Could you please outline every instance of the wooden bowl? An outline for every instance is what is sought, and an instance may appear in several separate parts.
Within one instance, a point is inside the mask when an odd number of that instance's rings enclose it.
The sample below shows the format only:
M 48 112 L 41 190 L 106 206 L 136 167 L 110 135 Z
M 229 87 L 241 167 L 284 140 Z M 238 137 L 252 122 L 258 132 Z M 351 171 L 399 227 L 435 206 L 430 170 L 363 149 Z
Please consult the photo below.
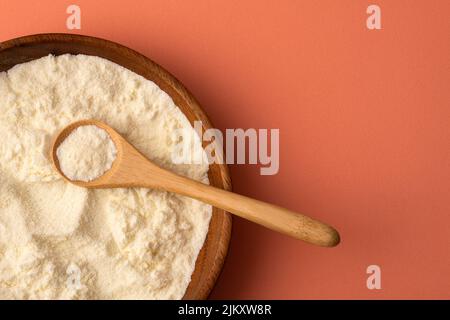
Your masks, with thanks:
M 204 129 L 212 128 L 211 123 L 205 113 L 192 95 L 176 78 L 150 59 L 126 47 L 107 40 L 86 36 L 67 34 L 39 34 L 13 39 L 0 44 L 0 71 L 6 71 L 15 65 L 37 59 L 50 54 L 57 55 L 68 54 L 82 54 L 102 57 L 122 66 L 154 82 L 163 90 L 171 96 L 175 103 L 192 123 L 196 121 L 202 121 Z M 223 210 L 214 208 L 207 237 L 197 259 L 194 273 L 183 299 L 206 299 L 211 291 L 222 268 L 227 253 L 231 232 L 231 216 Z M 209 170 L 209 178 L 211 185 L 231 191 L 231 182 L 228 169 L 225 164 L 211 164 Z

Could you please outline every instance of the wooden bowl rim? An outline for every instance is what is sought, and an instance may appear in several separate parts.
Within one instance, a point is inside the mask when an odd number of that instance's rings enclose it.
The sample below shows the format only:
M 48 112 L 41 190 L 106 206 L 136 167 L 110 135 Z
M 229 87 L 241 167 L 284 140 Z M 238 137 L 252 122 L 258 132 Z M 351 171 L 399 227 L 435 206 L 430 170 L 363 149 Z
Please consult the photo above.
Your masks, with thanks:
M 66 43 L 90 46 L 93 50 L 97 48 L 117 54 L 127 59 L 131 59 L 146 64 L 145 69 L 150 73 L 158 73 L 162 78 L 156 81 L 139 72 L 110 59 L 97 55 L 122 66 L 134 72 L 155 83 L 170 96 L 192 124 L 186 110 L 179 106 L 173 94 L 179 94 L 181 99 L 185 100 L 185 104 L 190 108 L 196 118 L 201 120 L 205 129 L 214 128 L 206 113 L 188 89 L 173 75 L 151 59 L 130 48 L 112 41 L 96 37 L 83 35 L 62 33 L 42 33 L 38 34 L 28 35 L 0 42 L 0 56 L 9 50 L 53 43 Z M 231 236 L 232 222 L 231 215 L 224 210 L 213 207 L 213 212 L 208 233 L 197 259 L 192 277 L 183 299 L 207 299 L 216 282 L 222 270 L 228 251 Z M 210 184 L 228 190 L 233 189 L 227 164 L 211 164 L 210 169 Z M 215 229 L 221 234 L 216 244 L 214 261 L 212 265 L 201 266 L 207 268 L 209 274 L 205 276 L 199 268 L 200 264 L 206 264 L 198 259 L 205 259 L 210 242 L 211 226 L 213 219 L 221 219 L 221 224 Z M 211 180 L 212 171 L 220 173 L 220 180 L 215 179 Z M 161 84 L 159 80 L 168 84 L 170 93 Z M 29 60 L 25 59 L 22 63 L 40 58 L 34 57 Z M 0 71 L 3 69 L 3 64 L 0 60 Z M 82 54 L 95 56 L 96 54 L 78 53 Z M 69 50 L 64 53 L 73 54 Z M 194 279 L 200 279 L 195 284 Z M 54 55 L 65 54 L 62 52 Z M 8 68 L 20 63 L 15 63 Z M 204 276 L 201 280 L 198 276 Z M 193 284 L 198 288 L 192 288 Z

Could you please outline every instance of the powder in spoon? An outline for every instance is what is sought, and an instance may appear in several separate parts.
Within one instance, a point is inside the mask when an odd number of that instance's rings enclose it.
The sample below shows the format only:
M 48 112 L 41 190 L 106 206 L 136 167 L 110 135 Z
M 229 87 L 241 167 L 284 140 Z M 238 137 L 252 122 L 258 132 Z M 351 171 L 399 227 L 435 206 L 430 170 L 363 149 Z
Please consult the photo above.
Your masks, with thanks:
M 64 175 L 71 180 L 86 181 L 91 181 L 101 176 L 111 168 L 117 153 L 116 146 L 106 131 L 94 125 L 86 125 L 79 127 L 72 131 L 60 145 L 57 150 L 57 155 L 59 162 L 60 168 Z

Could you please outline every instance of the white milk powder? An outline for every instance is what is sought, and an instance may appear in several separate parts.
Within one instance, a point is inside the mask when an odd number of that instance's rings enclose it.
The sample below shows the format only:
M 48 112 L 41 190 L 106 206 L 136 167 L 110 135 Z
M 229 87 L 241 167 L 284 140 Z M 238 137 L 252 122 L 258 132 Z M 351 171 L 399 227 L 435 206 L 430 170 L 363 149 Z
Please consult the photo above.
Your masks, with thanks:
M 50 144 L 59 131 L 72 122 L 84 119 L 97 119 L 112 126 L 150 159 L 161 166 L 202 182 L 208 183 L 208 165 L 173 165 L 170 160 L 176 141 L 174 130 L 192 127 L 188 121 L 169 96 L 153 83 L 113 63 L 97 57 L 64 55 L 56 57 L 50 56 L 14 67 L 7 72 L 0 73 L 0 299 L 181 299 L 190 281 L 197 256 L 207 234 L 212 207 L 192 199 L 164 192 L 145 189 L 120 189 L 90 190 L 74 186 L 64 181 L 53 169 L 49 157 Z
M 61 143 L 58 147 L 56 152 L 60 168 L 64 175 L 71 180 L 87 181 L 91 181 L 101 176 L 111 168 L 116 156 L 117 151 L 114 143 L 107 132 L 94 125 L 85 125 L 74 129 Z

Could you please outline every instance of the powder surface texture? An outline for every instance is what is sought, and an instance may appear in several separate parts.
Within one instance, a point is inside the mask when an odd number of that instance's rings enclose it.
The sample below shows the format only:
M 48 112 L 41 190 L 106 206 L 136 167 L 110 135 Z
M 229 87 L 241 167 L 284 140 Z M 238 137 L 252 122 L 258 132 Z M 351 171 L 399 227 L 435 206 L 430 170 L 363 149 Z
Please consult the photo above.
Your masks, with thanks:
M 162 167 L 208 184 L 208 164 L 173 164 L 170 158 L 179 137 L 172 133 L 180 129 L 193 130 L 188 120 L 168 95 L 154 83 L 114 63 L 97 57 L 80 55 L 63 55 L 58 57 L 49 56 L 20 65 L 0 74 L 0 299 L 181 299 L 190 281 L 197 257 L 207 234 L 212 207 L 195 200 L 165 192 L 140 188 L 94 190 L 81 188 L 64 181 L 53 168 L 49 156 L 49 148 L 57 133 L 70 123 L 84 119 L 95 119 L 108 123 L 151 160 Z M 85 177 L 84 171 L 74 172 L 74 177 Z
M 101 176 L 111 168 L 117 153 L 116 147 L 108 133 L 104 130 L 94 125 L 81 126 L 72 131 L 61 143 L 58 147 L 56 152 L 60 168 L 64 175 L 71 180 L 87 181 L 91 181 Z

